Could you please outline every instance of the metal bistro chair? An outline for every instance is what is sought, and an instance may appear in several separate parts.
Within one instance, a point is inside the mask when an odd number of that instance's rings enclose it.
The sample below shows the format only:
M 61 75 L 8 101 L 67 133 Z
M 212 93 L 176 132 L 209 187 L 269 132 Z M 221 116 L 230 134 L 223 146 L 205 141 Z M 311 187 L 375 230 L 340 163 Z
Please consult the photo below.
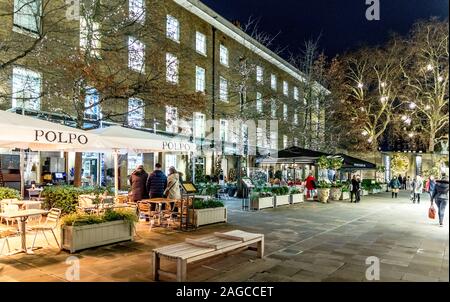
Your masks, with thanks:
M 8 253 L 8 255 L 11 251 L 11 250 L 8 238 L 15 236 L 18 234 L 18 230 L 14 231 L 10 229 L 0 229 L 0 238 L 1 240 L 2 238 L 3 242 L 1 245 L 0 251 L 0 255 L 2 255 L 6 245 Z
M 35 234 L 32 245 L 31 249 L 32 251 L 38 234 L 41 231 L 44 236 L 46 240 L 48 245 L 50 245 L 46 235 L 45 236 L 45 231 L 51 231 L 54 238 L 58 246 L 60 249 L 60 245 L 54 231 L 58 227 L 61 214 L 61 210 L 56 208 L 52 208 L 47 215 L 46 219 L 44 224 L 40 224 L 31 228 L 32 230 L 36 231 Z
M 9 213 L 15 213 L 19 211 L 19 206 L 14 204 L 3 204 L 1 205 L 2 209 L 2 213 L 8 214 Z M 5 218 L 1 217 L 0 220 L 0 222 L 5 221 L 7 225 L 8 226 L 9 226 L 9 222 L 15 223 L 13 222 L 16 221 L 16 218 Z

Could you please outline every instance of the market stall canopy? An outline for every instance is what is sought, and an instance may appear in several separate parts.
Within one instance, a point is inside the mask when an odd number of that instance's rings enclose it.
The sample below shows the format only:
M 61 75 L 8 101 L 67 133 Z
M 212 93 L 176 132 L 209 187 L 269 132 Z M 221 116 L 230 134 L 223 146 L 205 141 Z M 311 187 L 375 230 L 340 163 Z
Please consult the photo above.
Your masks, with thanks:
M 148 132 L 143 130 L 139 130 L 118 126 L 113 126 L 105 128 L 101 128 L 89 131 L 91 133 L 99 136 L 102 143 L 110 149 L 122 152 L 127 152 L 132 151 L 137 153 L 156 152 L 177 152 L 184 153 L 196 151 L 196 145 L 181 137 L 168 137 Z
M 30 149 L 34 151 L 93 151 L 103 148 L 98 136 L 93 133 L 89 133 L 85 131 L 60 124 L 42 120 L 35 118 L 5 111 L 0 110 L 0 148 L 6 148 L 13 149 L 17 148 L 24 149 Z
M 287 164 L 291 163 L 306 164 L 314 164 L 319 157 L 324 156 L 331 156 L 329 154 L 322 152 L 306 149 L 294 146 L 277 152 L 277 157 L 272 157 L 266 158 L 260 161 L 260 163 L 265 164 L 281 164 L 285 163 Z
M 370 162 L 357 158 L 353 157 L 343 154 L 336 154 L 336 156 L 342 157 L 344 161 L 341 169 L 353 170 L 372 169 L 376 169 L 377 167 L 376 165 Z

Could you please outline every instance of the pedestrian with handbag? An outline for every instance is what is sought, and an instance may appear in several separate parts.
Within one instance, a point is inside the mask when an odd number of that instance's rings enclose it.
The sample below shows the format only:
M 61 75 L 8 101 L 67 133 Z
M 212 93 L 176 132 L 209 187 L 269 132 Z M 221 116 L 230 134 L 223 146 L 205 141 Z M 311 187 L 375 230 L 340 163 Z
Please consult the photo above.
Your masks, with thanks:
M 443 175 L 440 180 L 437 180 L 432 194 L 431 203 L 431 207 L 433 207 L 433 202 L 435 202 L 438 209 L 439 224 L 441 228 L 443 226 L 445 210 L 449 199 L 449 181 L 448 176 L 444 175 Z
M 392 198 L 396 198 L 398 197 L 398 193 L 400 189 L 401 185 L 399 181 L 395 175 L 391 181 L 390 180 L 389 187 L 391 188 L 392 192 Z
M 351 204 L 353 201 L 353 197 L 355 197 L 355 203 L 358 203 L 360 200 L 360 182 L 355 175 L 352 177 L 351 184 Z
M 176 170 L 175 167 L 170 167 L 169 170 L 169 174 L 167 178 L 167 186 L 164 192 L 164 196 L 169 199 L 176 200 L 177 200 L 181 199 L 180 184 L 180 178 L 179 174 Z

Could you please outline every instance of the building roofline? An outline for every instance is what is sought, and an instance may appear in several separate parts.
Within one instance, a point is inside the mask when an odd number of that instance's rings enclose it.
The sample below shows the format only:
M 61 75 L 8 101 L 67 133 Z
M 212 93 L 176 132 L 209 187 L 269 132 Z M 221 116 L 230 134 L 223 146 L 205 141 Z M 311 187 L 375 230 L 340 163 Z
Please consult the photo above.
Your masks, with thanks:
M 304 74 L 285 60 L 265 46 L 234 25 L 219 14 L 198 0 L 175 0 L 173 1 L 197 16 L 226 34 L 255 53 L 289 74 L 296 79 L 302 82 L 306 81 Z M 321 87 L 326 90 L 323 86 L 317 83 Z

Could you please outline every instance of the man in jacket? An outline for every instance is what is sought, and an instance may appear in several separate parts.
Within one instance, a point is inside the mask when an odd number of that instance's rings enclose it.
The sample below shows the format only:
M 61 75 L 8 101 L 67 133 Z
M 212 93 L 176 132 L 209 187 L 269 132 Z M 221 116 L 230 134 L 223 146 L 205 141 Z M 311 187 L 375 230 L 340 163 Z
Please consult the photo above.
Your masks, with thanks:
M 441 180 L 437 180 L 433 192 L 431 201 L 431 205 L 433 205 L 433 200 L 436 204 L 438 209 L 439 223 L 442 228 L 443 226 L 444 216 L 446 207 L 449 199 L 449 181 L 447 176 L 443 175 Z
M 133 172 L 130 177 L 131 194 L 131 198 L 133 202 L 137 202 L 148 198 L 148 192 L 146 188 L 146 182 L 148 178 L 148 175 L 144 169 L 143 165 L 139 165 Z
M 155 166 L 155 170 L 150 174 L 147 180 L 146 186 L 148 193 L 149 191 L 149 196 L 151 199 L 156 198 L 163 198 L 164 196 L 164 192 L 166 188 L 167 184 L 167 179 L 166 175 L 161 171 L 162 166 L 158 162 Z
M 353 198 L 355 195 L 355 203 L 358 203 L 360 200 L 360 182 L 359 175 L 357 178 L 354 174 L 351 181 L 351 203 L 353 202 Z

